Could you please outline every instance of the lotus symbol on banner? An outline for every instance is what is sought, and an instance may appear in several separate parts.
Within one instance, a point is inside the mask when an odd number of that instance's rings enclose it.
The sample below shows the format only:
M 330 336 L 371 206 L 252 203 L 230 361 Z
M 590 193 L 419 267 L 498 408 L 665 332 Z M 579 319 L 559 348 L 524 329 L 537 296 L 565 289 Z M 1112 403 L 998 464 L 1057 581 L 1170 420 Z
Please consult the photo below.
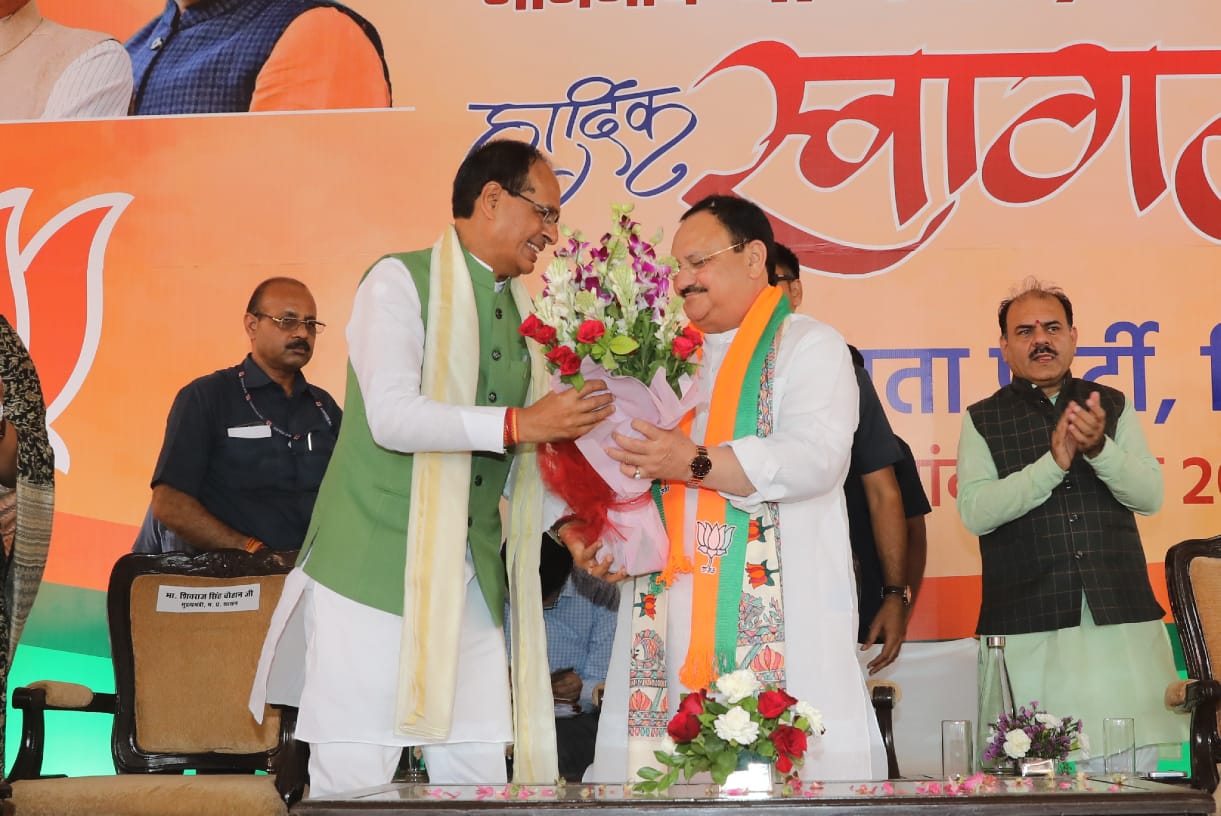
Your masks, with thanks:
M 78 393 L 91 368 L 99 346 L 103 313 L 103 275 L 105 251 L 114 227 L 133 197 L 125 193 L 104 193 L 80 200 L 55 214 L 21 245 L 22 222 L 34 192 L 31 188 L 16 188 L 0 191 L 0 231 L 4 235 L 3 268 L 9 287 L 0 286 L 0 308 L 26 345 L 37 368 L 47 405 L 47 427 L 57 469 L 67 474 L 71 462 L 67 445 L 52 426 Z
M 736 526 L 702 521 L 697 521 L 696 530 L 696 550 L 707 557 L 707 563 L 699 568 L 706 574 L 716 574 L 718 569 L 715 562 L 726 554 L 732 541 Z

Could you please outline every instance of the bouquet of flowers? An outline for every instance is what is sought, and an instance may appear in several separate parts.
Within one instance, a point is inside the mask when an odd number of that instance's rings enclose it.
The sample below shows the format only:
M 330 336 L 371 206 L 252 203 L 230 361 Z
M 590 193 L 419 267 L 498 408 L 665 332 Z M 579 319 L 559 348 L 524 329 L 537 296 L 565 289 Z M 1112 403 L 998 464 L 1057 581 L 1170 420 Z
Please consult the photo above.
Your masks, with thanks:
M 1059 761 L 1065 761 L 1070 751 L 1079 749 L 1088 750 L 1085 735 L 1081 733 L 1081 721 L 1067 717 L 1061 718 L 1039 710 L 1037 701 L 1020 708 L 1014 715 L 1002 714 L 996 723 L 992 724 L 993 736 L 984 751 L 983 758 L 988 761 L 1008 758 L 1013 759 L 1049 759 Z
M 567 502 L 588 541 L 602 538 L 615 558 L 615 569 L 626 568 L 633 575 L 659 570 L 665 561 L 662 542 L 666 541 L 660 518 L 648 495 L 650 484 L 621 474 L 618 464 L 604 453 L 613 432 L 632 434 L 630 422 L 642 418 L 662 428 L 673 427 L 694 405 L 697 395 L 693 386 L 702 336 L 685 322 L 681 298 L 671 288 L 674 259 L 657 255 L 660 232 L 649 241 L 641 237 L 640 225 L 631 219 L 632 205 L 612 206 L 613 226 L 596 245 L 585 241 L 581 233 L 563 229 L 568 245 L 561 247 L 544 275 L 544 289 L 534 304 L 534 312 L 523 321 L 519 333 L 544 345 L 548 362 L 560 382 L 580 388 L 586 379 L 603 379 L 615 397 L 615 415 L 574 443 L 546 445 L 542 458 L 543 477 L 549 488 Z
M 665 748 L 654 753 L 666 770 L 648 766 L 639 769 L 636 774 L 643 780 L 633 787 L 638 792 L 663 791 L 677 781 L 680 771 L 687 780 L 701 772 L 710 772 L 714 781 L 721 786 L 745 758 L 774 763 L 776 770 L 785 775 L 791 774 L 803 763 L 809 740 L 825 733 L 821 713 L 807 702 L 798 700 L 782 689 L 760 684 L 752 670 L 744 669 L 720 676 L 713 684 L 714 692 L 704 689 L 683 696 L 677 713 L 668 724 Z

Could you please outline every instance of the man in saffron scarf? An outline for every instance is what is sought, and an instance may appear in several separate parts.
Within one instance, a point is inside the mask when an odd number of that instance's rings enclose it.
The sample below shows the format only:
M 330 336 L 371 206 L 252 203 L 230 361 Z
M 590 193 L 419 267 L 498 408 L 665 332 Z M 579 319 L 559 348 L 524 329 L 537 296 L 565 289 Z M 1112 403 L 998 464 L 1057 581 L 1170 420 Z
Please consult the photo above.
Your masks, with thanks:
M 653 760 L 682 694 L 707 687 L 719 674 L 750 667 L 761 682 L 779 685 L 824 712 L 826 735 L 810 744 L 801 776 L 812 779 L 864 779 L 885 776 L 882 743 L 855 656 L 857 611 L 843 487 L 857 418 L 858 389 L 847 345 L 833 328 L 792 311 L 778 288 L 767 285 L 773 233 L 765 214 L 754 204 L 733 196 L 711 196 L 694 205 L 683 217 L 672 246 L 679 265 L 674 283 L 690 321 L 706 335 L 700 382 L 705 395 L 691 418 L 668 432 L 640 420 L 633 424 L 643 440 L 618 435 L 611 453 L 627 475 L 653 480 L 663 505 L 670 542 L 669 563 L 663 572 L 625 583 L 594 762 L 585 778 L 590 781 L 624 780 Z M 596 571 L 595 551 L 562 527 L 558 532 L 573 551 L 578 565 Z

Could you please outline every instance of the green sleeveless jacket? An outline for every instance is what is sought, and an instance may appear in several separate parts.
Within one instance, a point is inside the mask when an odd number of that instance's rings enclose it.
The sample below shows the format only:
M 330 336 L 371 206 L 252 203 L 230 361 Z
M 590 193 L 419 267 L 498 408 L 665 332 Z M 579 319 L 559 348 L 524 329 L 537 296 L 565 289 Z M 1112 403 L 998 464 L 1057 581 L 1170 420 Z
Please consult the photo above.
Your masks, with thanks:
M 304 571 L 321 584 L 347 598 L 401 616 L 413 456 L 379 447 L 370 434 L 364 400 L 349 360 L 343 422 L 335 449 L 321 485 L 301 555 Z M 508 285 L 496 292 L 494 276 L 467 253 L 465 262 L 472 275 L 478 317 L 479 361 L 476 405 L 523 406 L 529 383 L 530 364 L 525 342 L 517 330 L 521 320 Z M 479 586 L 494 620 L 502 620 L 506 590 L 505 570 L 499 554 L 502 540 L 500 501 L 510 468 L 511 455 L 476 451 L 472 456 L 468 519 L 468 540 Z M 421 303 L 421 315 L 427 329 L 431 249 L 388 256 L 404 263 L 413 278 Z

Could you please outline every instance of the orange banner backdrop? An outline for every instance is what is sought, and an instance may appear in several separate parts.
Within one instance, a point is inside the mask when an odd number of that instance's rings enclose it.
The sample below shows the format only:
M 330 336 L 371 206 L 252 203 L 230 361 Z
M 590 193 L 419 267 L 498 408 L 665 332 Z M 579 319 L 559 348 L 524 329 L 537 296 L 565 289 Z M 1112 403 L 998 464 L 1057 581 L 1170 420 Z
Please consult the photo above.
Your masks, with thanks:
M 609 203 L 635 201 L 638 221 L 671 230 L 688 203 L 709 190 L 734 190 L 764 205 L 807 268 L 805 311 L 836 326 L 865 353 L 893 424 L 915 450 L 930 498 L 928 584 L 911 629 L 918 638 L 970 635 L 978 606 L 979 548 L 953 511 L 955 449 L 963 410 L 998 387 L 996 304 L 1027 274 L 1053 280 L 1075 300 L 1081 347 L 1074 370 L 1126 391 L 1166 472 L 1166 504 L 1140 526 L 1158 590 L 1163 551 L 1177 540 L 1221 532 L 1220 319 L 1210 307 L 1220 234 L 1221 51 L 1200 38 L 1221 29 L 1221 7 L 1201 0 L 1158 7 L 1141 2 L 981 4 L 953 0 L 691 1 L 353 0 L 350 5 L 379 27 L 399 110 L 0 124 L 5 160 L 0 169 L 0 223 L 6 228 L 6 268 L 29 282 L 27 337 L 47 387 L 61 454 L 57 524 L 48 580 L 101 589 L 108 566 L 127 547 L 148 502 L 148 483 L 175 390 L 196 376 L 236 362 L 247 349 L 239 318 L 250 291 L 260 279 L 285 273 L 307 281 L 330 325 L 306 374 L 340 397 L 345 346 L 341 330 L 359 274 L 381 254 L 430 244 L 448 218 L 449 181 L 465 150 L 496 133 L 534 139 L 554 155 L 565 192 L 564 223 L 598 236 L 609 222 Z M 163 7 L 152 0 L 41 0 L 45 16 L 127 37 Z M 20 314 L 19 297 L 3 293 L 0 309 Z

